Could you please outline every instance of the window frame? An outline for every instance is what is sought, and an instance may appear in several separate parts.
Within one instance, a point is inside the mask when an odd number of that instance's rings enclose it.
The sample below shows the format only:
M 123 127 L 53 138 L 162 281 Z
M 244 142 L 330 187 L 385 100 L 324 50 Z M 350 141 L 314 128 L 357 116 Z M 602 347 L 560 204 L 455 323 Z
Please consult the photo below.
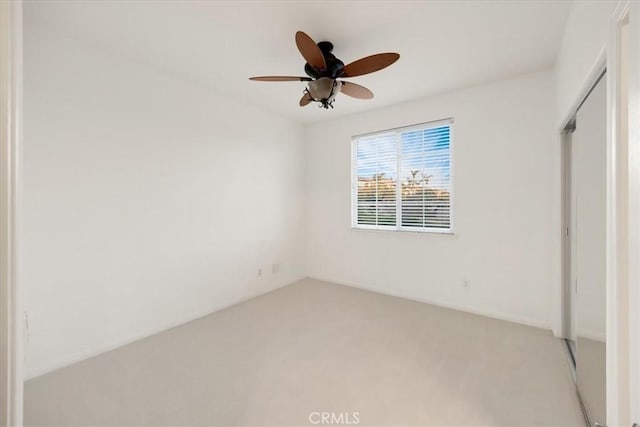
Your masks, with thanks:
M 351 229 L 357 230 L 393 231 L 407 233 L 421 233 L 454 235 L 454 206 L 455 202 L 454 179 L 454 118 L 449 118 L 389 129 L 351 136 Z M 401 154 L 402 150 L 401 133 L 440 127 L 449 125 L 449 198 L 450 202 L 449 211 L 449 228 L 423 227 L 402 226 L 402 206 L 400 186 L 401 182 Z M 358 185 L 357 162 L 357 144 L 359 140 L 366 137 L 396 134 L 396 172 L 397 176 L 396 193 L 396 226 L 380 225 L 358 224 Z

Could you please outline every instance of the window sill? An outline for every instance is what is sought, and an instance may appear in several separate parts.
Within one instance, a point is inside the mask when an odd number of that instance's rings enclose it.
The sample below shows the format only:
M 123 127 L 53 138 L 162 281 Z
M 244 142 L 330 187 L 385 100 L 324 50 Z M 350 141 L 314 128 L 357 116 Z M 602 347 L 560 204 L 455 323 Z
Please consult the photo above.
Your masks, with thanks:
M 402 234 L 406 234 L 413 235 L 411 234 L 426 235 L 438 235 L 449 236 L 453 237 L 457 235 L 456 234 L 453 229 L 446 230 L 430 229 L 419 230 L 403 228 L 399 229 L 394 227 L 384 228 L 377 227 L 355 226 L 351 225 L 351 230 L 361 231 L 384 232 L 390 232 Z

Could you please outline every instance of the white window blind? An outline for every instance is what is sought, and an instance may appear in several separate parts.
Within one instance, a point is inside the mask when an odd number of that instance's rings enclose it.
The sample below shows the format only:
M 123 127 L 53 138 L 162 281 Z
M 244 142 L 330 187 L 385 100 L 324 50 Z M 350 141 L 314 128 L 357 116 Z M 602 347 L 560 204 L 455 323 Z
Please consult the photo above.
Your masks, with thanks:
M 444 232 L 452 232 L 451 141 L 451 120 L 415 126 L 353 138 L 352 146 L 353 182 L 352 188 L 353 206 L 353 226 L 359 228 Z
M 378 134 L 361 138 L 356 143 L 355 153 L 357 164 L 357 185 L 356 192 L 357 201 L 356 214 L 358 224 L 370 226 L 395 226 L 397 218 L 397 137 L 393 132 L 384 134 Z

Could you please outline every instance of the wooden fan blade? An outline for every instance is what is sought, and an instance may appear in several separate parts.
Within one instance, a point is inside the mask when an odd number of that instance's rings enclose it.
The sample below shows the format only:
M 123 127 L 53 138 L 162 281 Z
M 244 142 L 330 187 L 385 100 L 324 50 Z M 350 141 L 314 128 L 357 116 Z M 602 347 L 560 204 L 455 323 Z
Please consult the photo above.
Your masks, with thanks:
M 307 105 L 313 101 L 310 97 L 308 93 L 305 93 L 300 100 L 299 103 L 300 106 L 303 107 Z
M 255 81 L 267 81 L 271 82 L 284 81 L 311 81 L 312 79 L 308 77 L 290 76 L 259 76 L 257 77 L 251 77 L 248 79 Z
M 313 40 L 312 38 L 302 31 L 298 31 L 295 36 L 296 44 L 301 54 L 309 65 L 319 70 L 326 70 L 326 64 L 324 56 L 321 50 Z
M 349 96 L 360 99 L 372 99 L 374 95 L 369 89 L 365 87 L 351 82 L 341 81 L 341 92 Z
M 396 53 L 381 53 L 362 58 L 351 63 L 345 66 L 343 73 L 340 77 L 354 77 L 378 71 L 391 65 L 399 59 L 400 55 Z

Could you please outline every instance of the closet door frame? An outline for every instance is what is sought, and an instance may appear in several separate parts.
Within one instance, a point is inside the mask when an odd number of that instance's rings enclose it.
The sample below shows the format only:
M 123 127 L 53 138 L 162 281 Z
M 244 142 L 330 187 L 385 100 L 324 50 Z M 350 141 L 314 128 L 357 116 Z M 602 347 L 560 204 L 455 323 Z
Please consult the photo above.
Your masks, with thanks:
M 22 0 L 8 1 L 0 0 L 0 7 L 0 426 L 22 426 L 23 406 L 23 313 L 20 295 L 21 291 L 17 278 L 18 263 L 17 259 L 19 197 L 19 154 L 21 142 L 22 94 Z

